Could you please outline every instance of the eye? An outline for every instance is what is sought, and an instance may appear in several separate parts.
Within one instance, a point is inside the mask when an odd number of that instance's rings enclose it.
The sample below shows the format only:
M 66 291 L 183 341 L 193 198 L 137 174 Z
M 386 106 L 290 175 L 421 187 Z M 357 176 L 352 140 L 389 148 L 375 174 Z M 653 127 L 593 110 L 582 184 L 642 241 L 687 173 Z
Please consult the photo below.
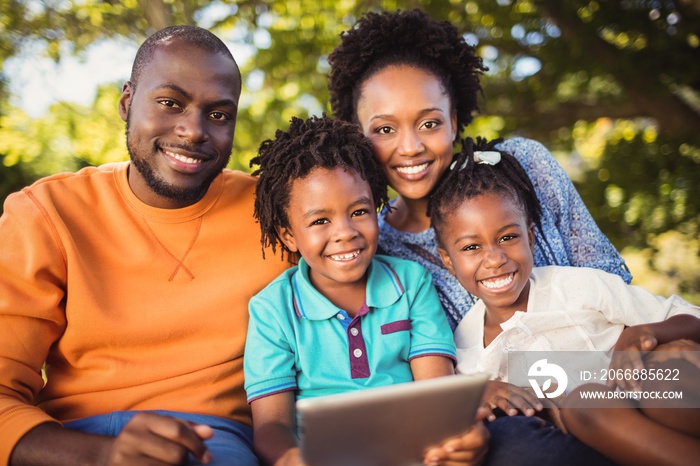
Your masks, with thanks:
M 323 225 L 329 223 L 328 219 L 324 218 L 319 218 L 321 219 L 317 219 L 312 222 L 311 223 L 312 227 L 314 225 Z
M 158 102 L 162 105 L 169 108 L 180 108 L 180 105 L 176 102 L 173 100 L 167 99 L 163 99 Z
M 518 235 L 504 235 L 504 236 L 500 238 L 499 242 L 505 242 L 513 240 L 518 238 L 520 236 Z
M 429 130 L 437 128 L 440 124 L 440 122 L 436 120 L 425 121 L 421 126 L 421 129 L 425 129 Z
M 366 209 L 358 209 L 351 214 L 351 217 L 361 216 L 362 215 L 366 215 L 369 211 Z
M 461 251 L 475 251 L 479 249 L 479 245 L 475 244 L 470 244 L 463 246 L 461 249 Z
M 230 120 L 230 116 L 226 113 L 216 111 L 209 114 L 210 118 L 211 118 L 217 121 L 226 121 Z
M 390 134 L 394 132 L 393 128 L 392 128 L 389 126 L 381 126 L 375 130 L 376 133 L 381 134 Z

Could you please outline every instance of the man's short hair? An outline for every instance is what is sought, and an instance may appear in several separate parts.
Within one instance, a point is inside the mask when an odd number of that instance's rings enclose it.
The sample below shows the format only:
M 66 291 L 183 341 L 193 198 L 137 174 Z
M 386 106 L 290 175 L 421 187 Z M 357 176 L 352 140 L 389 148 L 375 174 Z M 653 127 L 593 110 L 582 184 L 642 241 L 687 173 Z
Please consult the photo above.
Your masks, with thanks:
M 180 25 L 167 27 L 158 31 L 147 38 L 138 50 L 133 63 L 130 80 L 133 86 L 137 86 L 140 75 L 144 67 L 152 58 L 154 53 L 159 47 L 175 41 L 182 41 L 190 44 L 209 52 L 214 53 L 223 54 L 231 58 L 235 65 L 240 79 L 240 71 L 234 58 L 227 46 L 218 37 L 208 30 L 196 26 L 186 25 Z

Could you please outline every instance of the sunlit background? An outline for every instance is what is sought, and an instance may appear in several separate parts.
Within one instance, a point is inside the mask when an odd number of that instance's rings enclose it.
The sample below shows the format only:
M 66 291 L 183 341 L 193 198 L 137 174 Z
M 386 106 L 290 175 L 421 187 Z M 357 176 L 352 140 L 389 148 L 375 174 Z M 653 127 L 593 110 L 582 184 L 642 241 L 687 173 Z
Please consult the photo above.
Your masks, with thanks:
M 272 136 L 278 127 L 286 127 L 291 117 L 330 112 L 326 87 L 327 55 L 339 42 L 339 33 L 351 27 L 364 11 L 420 7 L 436 18 L 453 21 L 491 69 L 482 79 L 484 90 L 480 115 L 466 130 L 466 135 L 493 137 L 529 136 L 550 148 L 572 179 L 602 230 L 624 254 L 637 283 L 662 296 L 677 293 L 700 305 L 700 2 L 688 0 L 604 0 L 358 1 L 351 0 L 219 1 L 182 0 L 120 1 L 0 0 L 0 199 L 44 175 L 127 158 L 124 146 L 124 125 L 117 113 L 117 100 L 139 43 L 151 32 L 171 24 L 195 24 L 212 29 L 227 42 L 244 73 L 244 88 L 231 167 L 246 170 L 261 141 Z

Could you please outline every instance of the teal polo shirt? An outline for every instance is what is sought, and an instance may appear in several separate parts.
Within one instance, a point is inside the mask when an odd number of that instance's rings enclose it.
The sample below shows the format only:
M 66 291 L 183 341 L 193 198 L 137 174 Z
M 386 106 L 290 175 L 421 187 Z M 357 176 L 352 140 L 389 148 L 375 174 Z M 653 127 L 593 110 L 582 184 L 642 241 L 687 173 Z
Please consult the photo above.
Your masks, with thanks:
M 297 266 L 287 270 L 251 299 L 249 306 L 250 317 L 244 358 L 245 380 L 248 402 L 280 392 L 294 390 L 298 399 L 413 381 L 409 360 L 424 356 L 442 356 L 455 360 L 455 348 L 452 334 L 429 273 L 415 262 L 377 254 L 369 266 L 365 303 L 353 319 L 347 312 L 335 306 L 315 289 L 309 281 L 309 266 L 302 258 Z

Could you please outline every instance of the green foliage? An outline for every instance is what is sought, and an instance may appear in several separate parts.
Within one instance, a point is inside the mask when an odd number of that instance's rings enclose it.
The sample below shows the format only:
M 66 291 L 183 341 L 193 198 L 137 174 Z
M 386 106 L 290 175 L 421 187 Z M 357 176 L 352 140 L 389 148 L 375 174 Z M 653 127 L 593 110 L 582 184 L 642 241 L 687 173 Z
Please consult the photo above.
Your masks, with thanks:
M 324 59 L 337 43 L 339 34 L 350 26 L 347 19 L 345 24 L 342 18 L 353 17 L 354 1 L 338 2 L 334 0 L 294 0 L 283 2 L 275 2 L 266 7 L 257 9 L 260 13 L 256 20 L 256 28 L 253 32 L 268 38 L 269 42 L 258 48 L 256 56 L 243 68 L 244 75 L 262 79 L 262 84 L 254 87 L 252 81 L 248 80 L 247 95 L 243 95 L 235 144 L 238 168 L 247 168 L 261 141 L 273 137 L 276 130 L 287 126 L 292 116 L 304 117 L 329 111 L 325 75 L 328 71 Z
M 36 177 L 32 174 L 27 174 L 25 171 L 25 165 L 19 165 L 6 166 L 2 166 L 0 170 L 0 198 L 5 199 L 10 194 L 20 190 L 32 182 Z M 6 156 L 0 154 L 0 162 L 4 165 Z
M 632 246 L 643 247 L 648 245 L 648 238 L 688 223 L 697 223 L 700 213 L 700 187 L 698 176 L 698 167 L 700 163 L 700 148 L 665 137 L 652 140 L 647 134 L 631 133 L 628 139 L 624 137 L 625 130 L 617 126 L 610 135 L 597 168 L 587 172 L 583 183 L 578 186 L 579 192 L 593 206 L 591 210 L 600 225 L 615 242 Z
M 110 161 L 123 160 L 127 158 L 124 136 L 124 124 L 119 116 L 117 104 L 119 96 L 119 88 L 113 85 L 99 87 L 93 106 L 87 107 L 65 103 L 60 103 L 51 107 L 47 115 L 39 119 L 32 119 L 19 109 L 7 108 L 0 117 L 0 154 L 3 154 L 2 163 L 2 172 L 17 173 L 17 179 L 33 179 L 50 174 L 65 171 L 73 171 L 87 165 L 97 165 Z

